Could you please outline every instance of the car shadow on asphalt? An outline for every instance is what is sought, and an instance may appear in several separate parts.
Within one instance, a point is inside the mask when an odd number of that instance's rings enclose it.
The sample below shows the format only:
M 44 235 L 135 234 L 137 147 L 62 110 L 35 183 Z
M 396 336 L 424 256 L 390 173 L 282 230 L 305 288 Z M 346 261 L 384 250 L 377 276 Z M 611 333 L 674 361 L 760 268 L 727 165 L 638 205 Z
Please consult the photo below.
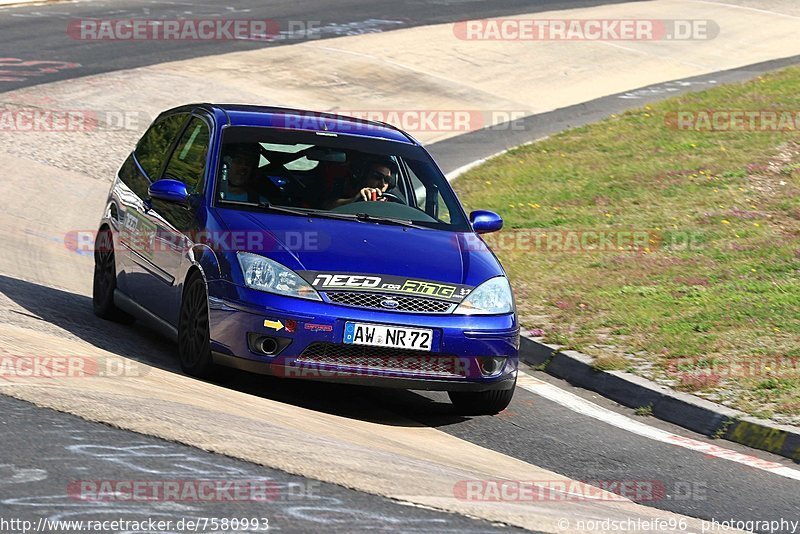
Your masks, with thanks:
M 444 426 L 464 421 L 466 417 L 456 414 L 445 393 L 437 392 L 423 394 L 408 390 L 379 388 L 320 382 L 298 379 L 284 379 L 224 368 L 210 383 L 248 394 L 329 414 L 388 425 L 409 427 Z M 138 321 L 128 326 L 100 319 L 93 314 L 91 297 L 6 276 L 0 274 L 0 292 L 15 304 L 2 312 L 6 322 L 61 336 L 65 331 L 99 349 L 176 374 L 183 374 L 178 364 L 175 344 Z

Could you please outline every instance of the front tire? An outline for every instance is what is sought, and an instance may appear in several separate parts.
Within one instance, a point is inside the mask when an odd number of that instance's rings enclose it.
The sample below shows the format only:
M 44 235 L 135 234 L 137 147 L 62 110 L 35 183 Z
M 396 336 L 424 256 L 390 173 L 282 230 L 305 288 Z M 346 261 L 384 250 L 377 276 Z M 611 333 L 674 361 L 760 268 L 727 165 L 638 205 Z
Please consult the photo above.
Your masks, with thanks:
M 134 322 L 134 318 L 116 307 L 114 303 L 114 293 L 117 287 L 115 254 L 114 249 L 112 231 L 106 227 L 99 231 L 95 242 L 94 255 L 93 294 L 92 299 L 94 312 L 98 317 L 108 320 L 126 323 Z
M 448 392 L 448 396 L 457 412 L 462 415 L 495 415 L 506 409 L 510 403 L 513 397 L 516 385 L 516 380 L 514 386 L 505 390 L 491 390 L 479 392 L 472 392 L 452 391 Z
M 213 373 L 215 367 L 212 358 L 210 348 L 210 328 L 207 292 L 205 283 L 200 273 L 194 273 L 187 281 L 181 304 L 178 333 L 179 360 L 181 368 L 186 374 L 200 378 L 209 378 Z

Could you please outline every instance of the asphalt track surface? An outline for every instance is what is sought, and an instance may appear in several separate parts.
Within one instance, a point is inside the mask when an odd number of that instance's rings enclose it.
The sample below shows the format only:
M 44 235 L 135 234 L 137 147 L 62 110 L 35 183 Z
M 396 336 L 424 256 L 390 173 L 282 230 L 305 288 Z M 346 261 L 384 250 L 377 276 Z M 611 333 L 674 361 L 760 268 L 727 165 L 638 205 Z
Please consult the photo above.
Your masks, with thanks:
M 0 396 L 4 450 L 13 453 L 0 464 L 0 517 L 29 521 L 35 526 L 43 516 L 52 521 L 142 521 L 148 518 L 158 521 L 171 521 L 171 528 L 163 530 L 180 531 L 179 522 L 232 518 L 249 521 L 258 519 L 256 528 L 243 529 L 239 532 L 309 532 L 323 530 L 333 532 L 373 531 L 442 532 L 466 532 L 522 531 L 460 516 L 401 504 L 388 499 L 290 475 L 246 462 L 209 453 L 186 446 L 123 431 L 52 411 L 39 409 L 29 403 Z M 132 480 L 146 482 L 157 488 L 163 483 L 189 482 L 181 488 L 182 497 L 161 501 L 126 500 L 93 491 L 103 482 Z M 220 490 L 212 500 L 192 501 L 193 489 L 208 493 L 193 481 L 218 484 L 221 489 L 227 483 L 253 491 L 246 494 L 253 500 L 225 500 L 236 494 Z M 20 454 L 21 450 L 36 460 L 34 464 Z
M 231 371 L 220 376 L 219 385 L 307 408 L 394 425 L 410 419 L 490 449 L 515 457 L 579 480 L 656 480 L 667 490 L 663 498 L 642 503 L 699 518 L 723 520 L 798 519 L 798 482 L 738 464 L 640 437 L 573 411 L 519 388 L 511 407 L 498 417 L 464 418 L 453 414 L 444 394 L 347 387 L 332 384 L 292 383 Z M 114 507 L 77 508 L 66 494 L 66 484 L 87 472 L 91 479 L 133 479 L 137 468 L 112 459 L 135 445 L 203 463 L 246 477 L 265 477 L 284 485 L 308 483 L 300 478 L 35 407 L 0 396 L 1 445 L 5 452 L 2 469 L 9 471 L 0 487 L 0 509 L 16 517 L 41 517 L 43 509 L 102 515 Z M 131 18 L 145 14 L 169 19 L 188 10 L 173 4 L 81 2 L 40 7 L 21 7 L 0 11 L 0 38 L 5 56 L 29 60 L 53 60 L 80 63 L 81 67 L 0 85 L 4 90 L 95 73 L 263 45 L 239 42 L 196 46 L 156 44 L 135 56 L 124 53 L 124 45 L 112 56 L 100 43 L 64 42 L 64 29 L 69 19 L 87 17 Z M 126 327 L 96 320 L 86 297 L 0 275 L 0 291 L 14 303 L 4 314 L 4 320 L 33 328 L 49 322 L 97 346 L 178 373 L 173 346 L 139 326 Z M 481 131 L 437 143 L 431 149 L 447 171 L 517 144 L 671 94 L 704 86 L 710 80 L 721 82 L 743 79 L 778 66 L 781 62 L 701 77 L 693 84 L 666 85 L 603 99 L 530 119 L 532 128 L 501 133 Z M 330 519 L 325 528 L 410 530 L 418 519 L 425 530 L 491 530 L 490 524 L 408 507 L 387 500 L 320 483 L 319 492 L 302 506 L 330 505 L 329 515 L 312 513 L 302 519 L 287 515 L 293 508 L 282 501 L 266 507 L 286 530 L 309 530 L 320 516 Z M 347 3 L 332 10 L 306 2 L 258 8 L 246 16 L 290 20 L 322 20 L 341 24 L 372 19 L 404 20 L 405 26 L 576 5 L 590 5 L 594 2 L 493 2 L 489 8 L 482 3 Z M 217 509 L 213 503 L 182 511 L 190 515 L 231 517 L 230 504 Z M 106 455 L 79 455 L 80 444 L 92 444 L 114 448 Z M 725 447 L 788 465 L 786 460 L 724 442 Z M 630 412 L 593 395 L 558 384 L 598 403 L 630 416 Z M 192 5 L 193 17 L 221 11 L 210 2 Z M 697 439 L 706 438 L 658 421 L 649 421 L 654 426 Z M 159 510 L 165 503 L 138 505 L 137 518 Z M 151 475 L 177 477 L 179 473 L 156 470 Z M 386 411 L 398 414 L 397 421 L 386 417 Z M 168 511 L 179 516 L 181 504 Z M 538 378 L 558 383 L 537 372 Z M 31 506 L 41 502 L 53 508 Z
M 478 18 L 617 3 L 627 0 L 441 0 L 435 1 L 413 0 L 400 2 L 389 0 L 294 0 L 290 2 L 236 1 L 234 8 L 213 0 L 198 0 L 177 2 L 137 0 L 79 0 L 75 2 L 61 2 L 40 6 L 7 7 L 0 10 L 0 49 L 5 57 L 0 66 L 0 77 L 14 77 L 13 71 L 23 71 L 22 80 L 0 81 L 0 90 L 4 91 L 48 82 L 196 57 L 261 48 L 267 46 L 283 46 L 313 40 Z M 71 38 L 67 31 L 70 21 L 85 19 L 146 19 L 206 18 L 274 20 L 281 32 L 295 29 L 293 36 L 267 42 L 238 40 L 218 41 L 143 41 L 129 42 L 89 41 Z M 6 58 L 15 58 L 25 61 L 53 61 L 75 65 L 61 69 L 59 65 L 17 66 Z M 55 72 L 35 73 L 41 68 L 57 68 Z

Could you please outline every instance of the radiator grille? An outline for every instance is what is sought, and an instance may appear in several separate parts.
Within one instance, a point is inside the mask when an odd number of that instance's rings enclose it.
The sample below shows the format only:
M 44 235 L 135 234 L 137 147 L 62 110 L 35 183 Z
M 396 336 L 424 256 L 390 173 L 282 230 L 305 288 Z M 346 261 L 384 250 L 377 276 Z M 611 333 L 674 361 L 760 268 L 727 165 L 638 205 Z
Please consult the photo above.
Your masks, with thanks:
M 412 313 L 444 314 L 452 312 L 456 308 L 457 304 L 446 301 L 422 297 L 413 297 L 364 292 L 327 292 L 326 295 L 331 302 L 336 304 L 353 307 Z M 387 300 L 396 302 L 396 307 L 389 307 L 381 304 Z

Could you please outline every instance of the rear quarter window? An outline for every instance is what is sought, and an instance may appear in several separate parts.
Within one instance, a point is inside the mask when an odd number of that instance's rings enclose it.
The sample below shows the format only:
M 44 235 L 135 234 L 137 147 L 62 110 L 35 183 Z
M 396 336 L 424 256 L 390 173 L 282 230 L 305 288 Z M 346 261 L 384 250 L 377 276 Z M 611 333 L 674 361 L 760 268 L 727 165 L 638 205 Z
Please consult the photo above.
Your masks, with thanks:
M 164 172 L 164 177 L 183 181 L 190 193 L 198 191 L 202 184 L 209 145 L 210 135 L 208 126 L 200 118 L 194 117 L 184 132 L 181 139 L 176 147 Z
M 169 154 L 169 150 L 188 118 L 188 113 L 180 113 L 158 119 L 147 131 L 140 140 L 135 150 L 136 160 L 151 180 L 157 179 L 157 175 Z
M 123 164 L 118 174 L 121 181 L 135 194 L 141 199 L 148 197 L 148 190 L 150 182 L 139 170 L 136 165 L 132 153 Z

